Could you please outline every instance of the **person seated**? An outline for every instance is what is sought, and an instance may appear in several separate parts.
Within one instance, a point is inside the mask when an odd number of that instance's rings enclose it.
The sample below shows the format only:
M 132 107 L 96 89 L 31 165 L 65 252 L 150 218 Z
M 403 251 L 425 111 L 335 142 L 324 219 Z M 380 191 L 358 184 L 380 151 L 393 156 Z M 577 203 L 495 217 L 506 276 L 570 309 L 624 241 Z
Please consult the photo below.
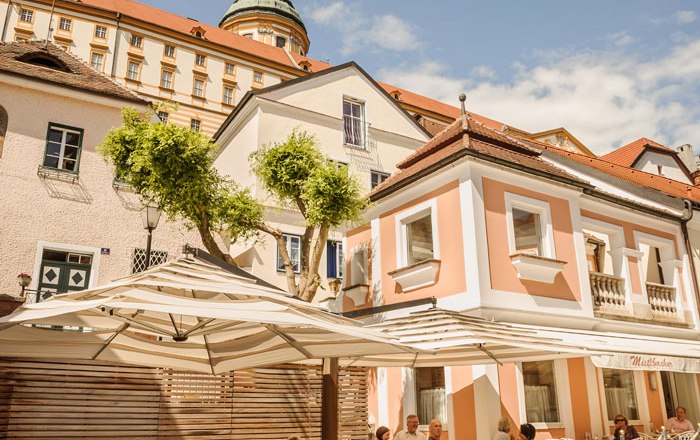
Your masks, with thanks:
M 501 417 L 498 422 L 497 429 L 498 431 L 493 438 L 493 440 L 511 440 L 510 432 L 511 426 L 509 417 Z
M 639 435 L 634 426 L 630 426 L 626 417 L 619 414 L 614 417 L 614 429 L 612 437 L 615 440 L 631 440 L 638 439 Z M 624 431 L 621 434 L 620 431 Z
M 375 436 L 376 436 L 376 440 L 389 440 L 390 438 L 390 429 L 384 426 L 380 426 L 376 431 Z
M 394 440 L 426 440 L 426 437 L 422 434 L 418 433 L 417 431 L 419 424 L 419 420 L 418 416 L 414 414 L 409 414 L 406 419 L 406 429 L 397 433 L 394 438 Z
M 429 433 L 428 440 L 439 440 L 441 439 L 442 431 L 442 424 L 440 420 L 438 419 L 433 419 L 430 421 L 429 428 Z
M 692 423 L 686 418 L 686 410 L 683 406 L 678 406 L 675 411 L 676 416 L 669 418 L 666 424 L 666 428 L 667 432 L 672 433 L 679 433 L 689 431 L 693 431 L 694 427 Z
M 532 424 L 526 423 L 528 424 L 524 424 L 520 425 L 519 439 L 522 440 L 534 440 L 536 434 L 536 430 L 534 426 Z

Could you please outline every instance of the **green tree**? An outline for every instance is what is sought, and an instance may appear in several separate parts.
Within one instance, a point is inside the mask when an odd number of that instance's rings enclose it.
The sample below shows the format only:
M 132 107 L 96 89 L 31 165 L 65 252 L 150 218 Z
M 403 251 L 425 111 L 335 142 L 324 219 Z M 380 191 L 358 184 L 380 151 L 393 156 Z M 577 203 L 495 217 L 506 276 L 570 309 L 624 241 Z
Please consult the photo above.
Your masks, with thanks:
M 172 219 L 182 219 L 188 227 L 197 229 L 207 250 L 212 254 L 232 264 L 236 264 L 228 249 L 221 249 L 215 239 L 215 234 L 220 233 L 234 241 L 256 241 L 262 232 L 269 234 L 276 240 L 284 264 L 289 293 L 307 301 L 312 300 L 322 282 L 318 270 L 330 228 L 358 218 L 367 201 L 357 180 L 349 175 L 346 167 L 339 167 L 321 154 L 314 136 L 295 130 L 285 142 L 266 146 L 251 155 L 252 169 L 281 206 L 297 210 L 305 217 L 306 229 L 301 241 L 300 272 L 297 277 L 291 258 L 287 252 L 282 231 L 269 225 L 264 219 L 264 207 L 249 191 L 222 177 L 212 165 L 218 147 L 209 138 L 188 128 L 160 122 L 152 122 L 150 115 L 126 108 L 123 112 L 123 125 L 110 131 L 98 148 L 103 157 L 114 165 L 116 176 L 128 182 L 141 197 L 155 203 Z

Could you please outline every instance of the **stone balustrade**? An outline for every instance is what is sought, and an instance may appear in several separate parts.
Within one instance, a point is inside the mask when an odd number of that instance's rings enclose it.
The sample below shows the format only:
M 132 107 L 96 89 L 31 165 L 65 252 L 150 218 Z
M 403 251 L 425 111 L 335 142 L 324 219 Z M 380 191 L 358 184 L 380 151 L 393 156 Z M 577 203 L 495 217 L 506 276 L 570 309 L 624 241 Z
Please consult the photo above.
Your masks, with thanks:
M 647 294 L 652 313 L 662 316 L 677 316 L 676 299 L 676 288 L 671 286 L 647 282 L 646 284 Z
M 589 275 L 594 307 L 596 309 L 621 310 L 625 310 L 627 306 L 625 298 L 624 281 L 622 278 L 608 274 L 596 272 L 589 272 Z

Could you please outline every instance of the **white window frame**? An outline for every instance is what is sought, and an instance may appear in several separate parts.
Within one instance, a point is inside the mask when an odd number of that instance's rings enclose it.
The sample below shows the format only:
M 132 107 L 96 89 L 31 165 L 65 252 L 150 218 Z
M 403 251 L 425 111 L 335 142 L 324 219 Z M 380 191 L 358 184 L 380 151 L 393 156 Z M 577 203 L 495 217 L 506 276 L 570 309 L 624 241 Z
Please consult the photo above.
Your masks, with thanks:
M 21 22 L 29 23 L 33 23 L 34 17 L 34 11 L 30 9 L 25 8 L 21 8 L 20 13 L 20 18 L 19 18 Z
M 174 73 L 172 70 L 166 69 L 161 69 L 160 87 L 169 90 L 173 90 L 173 83 Z
M 132 34 L 130 38 L 130 46 L 138 48 L 142 48 L 143 46 L 143 42 L 144 38 L 140 35 Z
M 201 120 L 193 118 L 192 118 L 190 122 L 190 128 L 195 131 L 197 131 L 197 132 L 201 130 Z
M 263 84 L 264 82 L 264 74 L 262 71 L 258 71 L 256 69 L 253 73 L 253 82 L 257 84 Z
M 630 425 L 644 425 L 649 419 L 649 411 L 648 411 L 646 387 L 644 376 L 647 371 L 627 370 L 632 372 L 633 376 L 638 410 L 639 419 L 628 419 Z M 614 425 L 612 418 L 615 414 L 611 415 L 607 413 L 607 401 L 605 395 L 605 390 L 602 372 L 603 368 L 596 368 L 599 394 L 600 398 L 601 410 L 605 426 L 609 432 Z M 659 380 L 659 386 L 662 386 Z
M 102 72 L 104 68 L 104 64 L 105 54 L 102 52 L 92 52 L 90 58 L 90 64 L 92 68 L 100 72 Z M 98 65 L 95 62 L 95 58 L 96 56 L 100 57 L 100 61 Z
M 82 157 L 82 148 L 85 134 L 84 129 L 62 125 L 55 123 L 50 123 L 47 132 L 46 144 L 43 158 L 42 159 L 42 166 L 53 169 L 65 172 L 78 174 Z M 58 157 L 58 165 L 56 168 L 43 165 L 45 163 L 48 152 L 50 134 L 52 130 L 57 132 L 61 132 L 60 150 L 58 156 L 52 155 L 49 157 Z M 65 151 L 67 146 L 77 148 L 77 155 L 75 159 L 67 159 L 75 161 L 75 170 L 70 170 L 63 167 L 63 162 L 65 159 Z M 66 140 L 68 133 L 76 134 L 79 136 L 78 145 L 68 145 Z
M 195 55 L 195 65 L 199 66 L 200 67 L 206 67 L 207 56 L 203 54 L 198 53 L 196 54 Z
M 159 120 L 164 123 L 167 123 L 169 118 L 169 113 L 161 110 L 162 111 L 158 111 L 157 114 Z
M 204 98 L 205 94 L 205 80 L 201 78 L 194 78 L 193 81 L 192 95 L 199 98 Z M 197 87 L 198 83 L 201 83 L 201 87 Z
M 97 25 L 95 26 L 94 37 L 97 38 L 104 39 L 107 37 L 107 33 L 108 31 L 107 26 L 101 25 Z
M 59 20 L 59 29 L 64 31 L 69 32 L 72 30 L 72 19 L 71 19 L 67 17 L 60 17 Z M 65 23 L 67 23 L 67 27 L 64 26 Z
M 573 425 L 573 414 L 571 404 L 571 397 L 567 359 L 552 360 L 553 364 L 559 416 L 560 421 L 553 423 L 545 423 L 541 422 L 533 423 L 527 420 L 527 415 L 525 403 L 524 380 L 522 370 L 522 362 L 516 364 L 516 380 L 520 415 L 520 419 L 525 423 L 532 423 L 537 430 L 566 429 L 566 437 L 572 438 L 575 434 L 569 431 Z
M 535 213 L 540 216 L 540 223 L 543 255 L 541 257 L 556 259 L 556 255 L 550 209 L 550 203 L 543 201 L 507 192 L 505 193 L 506 213 L 506 222 L 509 241 L 509 248 L 510 256 L 519 252 L 516 250 L 515 231 L 513 220 L 513 208 Z
M 174 45 L 169 44 L 165 44 L 164 46 L 163 53 L 164 57 L 173 58 L 175 58 L 176 49 Z
M 338 240 L 328 239 L 326 243 L 331 243 L 336 249 L 335 263 L 336 265 L 336 272 L 335 276 L 331 276 L 328 272 L 328 267 L 326 268 L 326 272 L 327 278 L 344 279 L 345 273 L 345 264 L 344 245 L 342 240 Z
M 224 86 L 223 88 L 222 95 L 222 103 L 226 105 L 234 105 L 234 103 L 235 91 L 233 87 Z
M 344 145 L 360 149 L 366 149 L 367 145 L 368 130 L 366 120 L 366 102 L 360 99 L 347 96 L 343 96 L 341 111 L 343 144 Z M 345 127 L 345 120 L 346 116 L 344 112 L 344 105 L 347 101 L 351 105 L 358 105 L 360 108 L 360 125 L 361 135 L 360 144 L 349 143 L 346 138 Z M 354 116 L 348 115 L 349 118 L 356 119 Z
M 228 75 L 235 75 L 235 64 L 231 63 L 225 63 L 225 74 Z
M 298 241 L 299 251 L 298 255 L 299 257 L 296 263 L 297 268 L 293 273 L 300 273 L 301 269 L 301 236 L 296 234 L 283 233 L 283 238 L 284 236 L 287 251 L 291 259 L 291 248 L 292 240 L 297 239 Z M 276 267 L 276 271 L 280 273 L 286 272 L 285 271 L 284 267 L 280 268 L 279 264 L 281 257 L 279 250 L 279 244 L 277 250 Z M 292 264 L 294 265 L 295 261 L 293 259 Z
M 87 289 L 93 289 L 97 284 L 99 271 L 101 252 L 101 248 L 91 247 L 79 245 L 39 240 L 37 244 L 33 274 L 30 288 L 36 290 L 41 280 L 41 268 L 44 250 L 53 250 L 67 252 L 73 252 L 83 254 L 92 254 L 92 262 Z
M 432 199 L 416 205 L 396 215 L 395 220 L 397 268 L 402 268 L 408 266 L 408 253 L 407 230 L 407 225 L 428 215 L 431 215 L 433 248 L 433 259 L 440 259 L 440 252 L 438 222 L 437 203 L 437 199 Z
M 127 71 L 126 78 L 129 80 L 135 81 L 139 81 L 140 76 L 141 64 L 141 63 L 131 60 L 130 59 L 127 63 Z M 132 66 L 136 66 L 136 71 L 132 70 Z
M 374 170 L 370 170 L 370 189 L 373 189 L 391 176 L 391 174 L 386 172 Z M 376 184 L 378 185 L 373 185 L 373 178 L 375 175 L 378 176 L 380 181 Z

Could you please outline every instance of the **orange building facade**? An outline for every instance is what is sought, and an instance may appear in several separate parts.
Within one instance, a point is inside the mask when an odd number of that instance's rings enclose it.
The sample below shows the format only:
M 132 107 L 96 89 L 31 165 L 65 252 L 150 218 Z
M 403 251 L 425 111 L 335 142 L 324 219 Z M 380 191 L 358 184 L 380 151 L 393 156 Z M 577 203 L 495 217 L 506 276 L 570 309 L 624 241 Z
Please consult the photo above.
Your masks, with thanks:
M 373 204 L 366 224 L 347 232 L 347 272 L 341 307 L 347 312 L 358 313 L 371 323 L 422 312 L 432 307 L 425 300 L 434 296 L 437 308 L 498 322 L 524 324 L 604 336 L 654 341 L 659 338 L 681 342 L 697 340 L 698 323 L 697 298 L 682 223 L 692 222 L 680 199 L 662 204 L 668 198 L 582 167 L 573 167 L 558 154 L 549 154 L 535 145 L 491 130 L 465 115 L 401 163 L 398 171 L 371 193 Z M 700 423 L 700 377 L 693 369 L 667 364 L 645 370 L 653 358 L 688 356 L 670 346 L 656 345 L 632 360 L 632 365 L 605 364 L 599 358 L 554 352 L 535 361 L 420 367 L 381 367 L 371 370 L 370 420 L 395 432 L 403 428 L 407 414 L 418 414 L 423 431 L 431 418 L 440 418 L 446 428 L 443 439 L 492 439 L 500 417 L 509 417 L 514 435 L 520 423 L 533 423 L 538 431 L 537 438 L 591 439 L 611 434 L 614 416 L 623 413 L 640 432 L 659 431 L 678 405 L 686 407 L 690 421 Z M 618 356 L 612 349 L 608 359 Z

